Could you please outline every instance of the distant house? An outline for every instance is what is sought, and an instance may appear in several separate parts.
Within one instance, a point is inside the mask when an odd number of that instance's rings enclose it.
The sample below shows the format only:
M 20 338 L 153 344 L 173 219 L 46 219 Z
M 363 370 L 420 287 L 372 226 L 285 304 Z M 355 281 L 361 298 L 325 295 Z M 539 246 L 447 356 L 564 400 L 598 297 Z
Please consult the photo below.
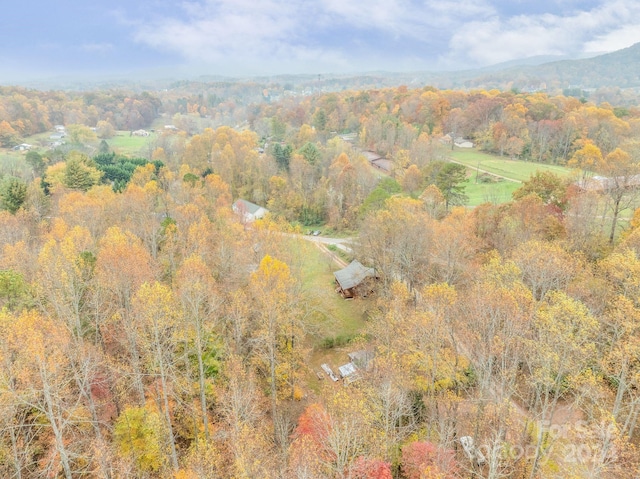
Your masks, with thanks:
M 344 141 L 350 143 L 354 143 L 357 138 L 358 134 L 354 132 L 350 133 L 348 133 L 340 135 L 340 138 Z
M 454 140 L 450 134 L 446 134 L 438 140 L 443 144 L 451 146 L 452 144 L 460 148 L 474 148 L 474 143 L 462 137 L 456 137 Z
M 585 191 L 603 192 L 614 189 L 628 189 L 630 190 L 640 188 L 640 175 L 636 175 L 625 177 L 606 177 L 597 175 L 579 181 L 575 184 L 580 190 Z
M 453 141 L 451 135 L 447 134 L 446 134 L 439 138 L 439 140 L 440 142 L 445 145 L 451 145 L 452 141 Z
M 15 151 L 27 151 L 31 149 L 32 147 L 32 145 L 25 143 L 14 146 L 12 149 Z
M 178 129 L 175 125 L 171 124 L 167 124 L 169 125 L 164 125 L 164 129 L 167 130 L 178 130 Z
M 143 129 L 139 129 L 132 132 L 132 135 L 135 136 L 142 137 L 146 137 L 150 136 L 150 133 L 147 131 Z
M 454 144 L 456 147 L 463 148 L 473 148 L 474 144 L 470 141 L 460 137 L 459 137 L 455 139 Z
M 245 223 L 251 222 L 264 217 L 269 211 L 265 208 L 261 206 L 255 204 L 243 199 L 239 199 L 233 203 L 232 208 L 237 215 L 241 216 L 241 220 Z
M 66 130 L 65 126 L 63 125 L 55 125 L 54 128 L 56 132 L 60 133 L 64 133 Z
M 336 291 L 340 293 L 344 298 L 348 299 L 353 298 L 358 295 L 366 296 L 371 290 L 369 282 L 376 277 L 375 270 L 364 266 L 355 259 L 346 267 L 334 273 L 335 278 L 337 285 Z
M 64 132 L 59 132 L 57 133 L 51 134 L 49 137 L 49 139 L 53 140 L 58 141 L 66 137 L 66 133 Z

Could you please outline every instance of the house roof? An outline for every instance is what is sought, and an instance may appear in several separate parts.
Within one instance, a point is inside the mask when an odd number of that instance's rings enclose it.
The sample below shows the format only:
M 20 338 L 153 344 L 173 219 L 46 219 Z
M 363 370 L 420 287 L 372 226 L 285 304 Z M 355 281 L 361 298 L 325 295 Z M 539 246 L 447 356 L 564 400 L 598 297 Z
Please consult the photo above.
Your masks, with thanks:
M 382 159 L 384 158 L 379 154 L 373 151 L 369 150 L 366 150 L 362 151 L 362 153 L 363 157 L 364 155 L 366 159 L 371 162 Z
M 613 188 L 634 188 L 640 186 L 640 175 L 632 175 L 634 176 L 622 177 L 613 177 L 595 176 L 576 182 L 577 186 L 586 191 L 602 191 L 609 190 Z
M 362 350 L 358 350 L 347 354 L 350 360 L 356 367 L 364 369 L 368 368 L 370 363 L 373 359 L 374 355 L 373 351 Z
M 344 378 L 356 373 L 357 370 L 355 365 L 351 362 L 344 365 L 338 367 L 339 372 L 342 378 L 343 377 Z
M 391 172 L 393 169 L 393 163 L 391 160 L 384 158 L 380 158 L 378 159 L 370 161 L 373 165 L 379 168 L 388 172 Z
M 239 199 L 234 203 L 234 207 L 242 210 L 250 214 L 254 214 L 259 211 L 262 207 L 260 206 L 243 199 Z
M 372 268 L 368 268 L 364 266 L 356 260 L 354 260 L 345 268 L 335 272 L 334 275 L 340 286 L 344 290 L 350 289 L 360 284 L 364 280 L 369 277 L 375 277 L 375 270 Z

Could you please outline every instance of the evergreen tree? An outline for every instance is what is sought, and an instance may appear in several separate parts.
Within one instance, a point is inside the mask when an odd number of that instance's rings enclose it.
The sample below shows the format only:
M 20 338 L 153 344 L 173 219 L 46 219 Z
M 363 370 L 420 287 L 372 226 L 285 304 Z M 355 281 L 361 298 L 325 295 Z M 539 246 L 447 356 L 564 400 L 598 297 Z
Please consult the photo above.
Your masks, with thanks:
M 76 189 L 86 191 L 91 188 L 94 184 L 97 184 L 102 174 L 99 170 L 88 164 L 90 160 L 83 154 L 71 154 L 66 163 L 66 167 L 64 173 L 64 185 L 71 189 Z
M 3 209 L 7 210 L 13 214 L 15 214 L 22 205 L 26 199 L 27 193 L 27 186 L 25 182 L 18 178 L 12 177 L 6 177 L 0 185 L 0 203 Z
M 463 183 L 466 179 L 466 168 L 462 165 L 454 163 L 447 163 L 441 168 L 436 177 L 435 184 L 443 194 L 445 201 L 445 206 L 447 210 L 452 206 L 465 204 L 468 200 L 468 196 L 464 194 L 465 186 Z
M 292 151 L 291 145 L 287 145 L 283 146 L 278 143 L 274 145 L 273 153 L 277 164 L 279 169 L 282 170 L 289 171 L 289 167 Z

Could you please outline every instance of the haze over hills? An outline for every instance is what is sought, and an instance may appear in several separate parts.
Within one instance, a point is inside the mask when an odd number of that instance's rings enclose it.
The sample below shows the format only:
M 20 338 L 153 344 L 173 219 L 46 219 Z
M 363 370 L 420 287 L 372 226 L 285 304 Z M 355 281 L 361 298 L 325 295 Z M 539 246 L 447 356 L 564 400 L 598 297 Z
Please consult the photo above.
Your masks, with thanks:
M 556 61 L 534 65 L 524 65 L 514 66 L 481 75 L 479 69 L 466 72 L 455 73 L 449 77 L 455 87 L 502 87 L 509 86 L 519 88 L 529 88 L 547 90 L 574 88 L 594 89 L 604 87 L 635 88 L 640 87 L 640 42 L 630 47 L 610 53 L 588 58 Z M 447 81 L 445 77 L 441 77 L 438 82 Z
M 152 90 L 169 88 L 177 82 L 200 82 L 204 83 L 233 82 L 255 83 L 263 85 L 286 84 L 310 91 L 337 91 L 347 89 L 362 89 L 391 87 L 404 84 L 410 86 L 430 85 L 440 88 L 462 89 L 477 88 L 519 89 L 529 91 L 544 91 L 556 94 L 567 89 L 590 90 L 606 87 L 633 89 L 640 87 L 640 42 L 630 47 L 610 53 L 579 59 L 569 59 L 557 56 L 534 56 L 470 70 L 397 72 L 382 71 L 344 74 L 325 73 L 321 74 L 284 74 L 272 76 L 250 76 L 238 77 L 212 74 L 195 77 L 180 72 L 157 69 L 132 74 L 126 78 L 116 75 L 97 78 L 60 76 L 36 81 L 18 82 L 23 86 L 38 89 L 84 90 L 91 89 L 108 89 L 124 87 L 142 90 Z

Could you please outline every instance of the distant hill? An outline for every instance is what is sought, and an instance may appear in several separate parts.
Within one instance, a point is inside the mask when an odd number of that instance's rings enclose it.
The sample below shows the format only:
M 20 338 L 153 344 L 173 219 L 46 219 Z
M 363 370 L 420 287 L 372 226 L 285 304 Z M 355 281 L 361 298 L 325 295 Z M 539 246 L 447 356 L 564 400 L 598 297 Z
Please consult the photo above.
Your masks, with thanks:
M 488 72 L 480 70 L 442 74 L 435 80 L 436 86 L 441 86 L 465 88 L 473 87 L 494 88 L 508 88 L 554 90 L 570 88 L 595 89 L 603 87 L 640 88 L 640 42 L 630 47 L 614 52 L 583 59 L 554 61 L 537 65 L 522 65 L 498 69 L 493 68 Z
M 477 69 L 458 71 L 429 71 L 399 72 L 379 71 L 356 73 L 345 73 L 299 74 L 235 78 L 213 75 L 193 77 L 177 71 L 173 77 L 165 72 L 160 76 L 149 74 L 139 78 L 134 75 L 124 78 L 72 79 L 64 77 L 23 83 L 27 87 L 39 89 L 90 90 L 100 89 L 127 88 L 136 91 L 173 88 L 178 84 L 188 89 L 189 83 L 199 87 L 204 83 L 234 83 L 261 85 L 260 89 L 286 86 L 307 94 L 351 89 L 358 90 L 373 89 L 406 85 L 413 88 L 429 85 L 443 89 L 471 89 L 476 88 L 509 90 L 513 88 L 523 91 L 545 91 L 556 94 L 568 89 L 584 91 L 606 87 L 625 89 L 640 89 L 640 42 L 628 48 L 587 58 L 571 59 L 560 56 L 537 56 L 509 61 Z

